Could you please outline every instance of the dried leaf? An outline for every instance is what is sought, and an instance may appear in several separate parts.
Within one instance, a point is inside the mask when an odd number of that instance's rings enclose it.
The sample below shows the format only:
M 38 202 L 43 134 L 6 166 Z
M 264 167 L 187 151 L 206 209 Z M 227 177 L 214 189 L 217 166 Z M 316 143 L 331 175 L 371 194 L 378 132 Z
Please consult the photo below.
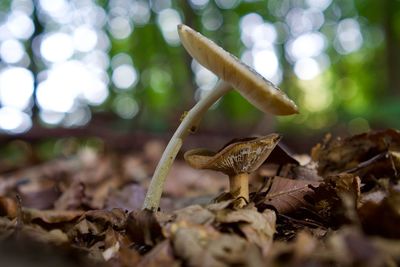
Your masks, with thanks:
M 375 234 L 384 236 L 390 238 L 400 238 L 400 192 L 394 191 L 390 191 L 388 196 L 384 198 L 379 202 L 368 201 L 361 206 L 358 211 L 359 217 L 364 230 L 365 231 L 370 234 Z
M 144 256 L 142 260 L 138 263 L 137 267 L 152 267 L 167 266 L 176 267 L 181 266 L 180 262 L 176 259 L 175 259 L 173 251 L 170 242 L 171 241 L 165 240 L 161 242 L 156 246 L 148 253 Z M 133 265 L 128 265 L 131 266 Z
M 22 206 L 31 208 L 40 209 L 48 209 L 52 208 L 54 203 L 60 194 L 57 189 L 55 181 L 47 180 L 49 179 L 44 179 L 38 180 L 32 180 L 28 182 L 18 186 L 18 190 L 17 191 L 22 201 Z
M 220 223 L 227 224 L 234 224 L 232 225 L 238 227 L 247 240 L 254 244 L 258 245 L 263 251 L 264 256 L 268 250 L 272 242 L 273 236 L 275 232 L 275 228 L 276 216 L 274 211 L 266 209 L 261 213 L 254 208 L 250 209 L 249 208 L 245 209 L 241 209 L 236 211 L 229 211 L 229 210 L 218 212 L 217 215 L 216 221 Z
M 85 187 L 83 183 L 79 181 L 75 181 L 67 188 L 57 200 L 54 204 L 54 209 L 59 210 L 74 210 L 82 208 L 82 205 L 85 201 Z
M 69 211 L 47 210 L 43 210 L 45 211 L 40 210 L 25 208 L 22 209 L 22 214 L 23 220 L 24 222 L 29 223 L 39 222 L 47 224 L 56 224 L 70 222 L 78 219 L 84 212 L 82 211 Z
M 317 187 L 313 187 L 314 194 L 307 195 L 306 198 L 309 203 L 312 204 L 312 208 L 325 222 L 327 226 L 337 227 L 343 223 L 354 222 L 356 219 L 355 211 L 359 201 L 360 195 L 360 178 L 352 174 L 340 174 L 338 175 L 333 175 L 326 178 L 324 182 Z
M 155 214 L 151 211 L 145 210 L 140 211 L 134 211 L 129 213 L 127 221 L 127 231 L 131 239 L 136 243 L 140 245 L 154 246 L 158 243 L 164 239 L 161 226 L 157 219 Z
M 302 180 L 295 180 L 277 176 L 274 176 L 270 184 L 269 188 L 263 189 L 264 192 L 259 193 L 254 197 L 257 207 L 261 208 L 265 208 L 268 206 L 272 206 L 280 213 L 286 214 L 295 211 L 301 207 L 306 207 L 310 205 L 304 198 L 304 196 L 314 193 L 310 186 L 318 186 L 321 182 Z
M 367 266 L 371 267 L 378 266 L 385 266 L 385 259 L 382 255 L 368 238 L 362 235 L 358 229 L 352 228 L 344 228 L 339 231 L 333 234 L 329 237 L 327 241 L 328 245 L 325 254 L 328 254 L 338 265 L 343 266 Z
M 35 240 L 21 232 L 19 235 L 0 242 L 0 266 L 6 267 L 11 266 L 48 267 L 52 266 L 63 267 L 78 267 L 82 266 L 89 267 L 100 267 L 105 266 L 99 262 L 90 261 L 82 251 L 68 246 L 68 243 L 62 242 L 52 242 L 61 239 L 53 237 L 58 235 L 57 231 L 53 231 L 49 234 L 45 231 L 40 232 L 35 232 Z M 36 230 L 32 229 L 26 229 L 25 234 Z M 36 238 L 42 239 L 39 242 Z M 52 235 L 51 239 L 48 235 Z
M 141 210 L 146 193 L 146 189 L 142 186 L 135 184 L 129 184 L 124 186 L 121 190 L 113 190 L 107 199 L 106 204 L 105 203 L 106 208 L 120 208 L 129 211 Z
M 324 140 L 322 144 L 317 145 L 313 150 L 313 159 L 318 162 L 318 172 L 323 175 L 332 174 L 336 174 L 344 171 L 353 169 L 358 167 L 362 162 L 366 162 L 382 153 L 391 152 L 400 152 L 400 132 L 398 131 L 389 129 L 389 130 L 374 132 L 369 132 L 343 139 L 333 139 L 329 137 Z M 394 171 L 390 168 L 391 174 Z
M 82 215 L 77 223 L 68 231 L 68 235 L 70 239 L 80 246 L 89 248 L 99 241 L 104 241 L 107 237 L 107 233 L 112 234 L 115 232 L 109 232 L 115 230 L 125 230 L 126 224 L 126 214 L 122 210 L 118 209 L 114 209 L 110 211 L 102 210 L 97 210 L 89 211 Z M 97 249 L 99 254 L 103 253 L 104 249 L 109 247 L 102 245 L 102 249 Z M 115 244 L 109 245 L 111 246 Z
M 204 225 L 209 224 L 214 221 L 215 217 L 215 216 L 212 212 L 207 209 L 202 207 L 199 205 L 192 205 L 180 210 L 173 212 L 176 216 L 175 221 L 179 222 L 180 221 L 186 221 L 195 224 L 202 224 Z
M 4 216 L 10 219 L 13 219 L 17 217 L 18 211 L 18 205 L 16 201 L 15 200 L 11 198 L 5 197 L 0 196 L 0 216 Z
M 277 145 L 271 153 L 268 158 L 264 163 L 265 164 L 276 164 L 280 165 L 289 164 L 299 165 L 299 164 L 298 160 L 294 157 L 292 152 L 290 152 L 288 148 L 280 142 Z
M 185 222 L 180 222 L 179 224 L 175 224 L 171 227 L 173 232 L 172 239 L 175 254 L 182 258 L 188 266 L 211 266 L 209 267 L 232 266 L 238 265 L 247 266 L 261 266 L 261 256 L 258 250 L 243 239 L 236 235 L 226 234 L 221 234 L 210 226 L 192 225 Z
M 127 220 L 127 216 L 125 212 L 123 210 L 119 209 L 115 208 L 117 209 L 112 209 L 111 211 L 105 210 L 97 210 L 87 211 L 84 215 L 84 217 L 90 221 L 98 223 L 104 225 L 110 226 L 116 229 L 125 229 Z
M 308 164 L 304 166 L 303 166 L 292 164 L 287 164 L 283 166 L 277 176 L 284 177 L 297 180 L 316 181 L 322 181 L 323 179 L 320 175 L 319 177 L 317 170 L 315 162 L 312 162 Z

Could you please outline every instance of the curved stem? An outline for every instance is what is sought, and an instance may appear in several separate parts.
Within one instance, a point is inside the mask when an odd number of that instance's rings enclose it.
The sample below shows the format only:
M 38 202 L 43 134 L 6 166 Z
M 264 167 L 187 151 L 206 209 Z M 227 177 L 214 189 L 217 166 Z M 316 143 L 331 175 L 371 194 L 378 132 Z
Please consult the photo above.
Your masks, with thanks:
M 170 140 L 156 168 L 150 183 L 144 202 L 143 209 L 155 211 L 158 210 L 163 189 L 166 177 L 174 160 L 182 145 L 183 141 L 189 133 L 195 131 L 204 114 L 214 103 L 231 89 L 230 85 L 224 81 L 221 80 L 211 92 L 197 103 L 186 115 Z

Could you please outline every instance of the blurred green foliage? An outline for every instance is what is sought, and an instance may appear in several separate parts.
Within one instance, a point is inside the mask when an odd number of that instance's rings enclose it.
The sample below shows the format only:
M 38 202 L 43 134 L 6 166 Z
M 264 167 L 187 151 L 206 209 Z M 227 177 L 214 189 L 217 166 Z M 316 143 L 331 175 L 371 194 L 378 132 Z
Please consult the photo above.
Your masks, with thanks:
M 156 1 L 115 1 L 92 2 L 105 10 L 107 21 L 101 29 L 106 32 L 111 44 L 107 52 L 111 60 L 122 52 L 128 54 L 138 75 L 138 82 L 126 89 L 121 90 L 110 80 L 108 98 L 102 105 L 92 107 L 95 117 L 98 112 L 114 112 L 120 116 L 125 128 L 158 131 L 170 130 L 176 127 L 180 114 L 191 107 L 201 93 L 191 58 L 178 43 L 168 41 L 163 34 L 163 24 L 159 22 L 161 12 L 166 9 L 177 11 L 182 22 L 199 31 L 238 57 L 260 50 L 244 43 L 243 18 L 251 14 L 260 16 L 267 25 L 272 26 L 277 35 L 271 44 L 278 62 L 275 78 L 279 85 L 300 107 L 300 115 L 277 118 L 279 130 L 290 133 L 295 129 L 297 133 L 308 134 L 335 129 L 356 133 L 375 127 L 400 127 L 399 87 L 400 59 L 398 48 L 400 41 L 400 1 L 394 0 L 375 1 L 371 0 L 323 0 L 262 0 Z M 228 93 L 208 115 L 203 123 L 205 128 L 219 127 L 222 121 L 227 130 L 243 126 L 254 128 L 264 115 L 253 107 L 237 93 Z M 125 13 L 117 8 L 127 8 L 139 2 L 148 7 L 149 17 L 145 23 L 135 23 L 135 18 L 126 13 L 133 30 L 124 38 L 115 38 L 110 27 L 111 18 Z M 296 64 L 304 57 L 300 54 L 294 59 L 292 53 L 302 53 L 303 46 L 296 52 L 293 43 L 300 36 L 315 33 L 324 41 L 318 54 L 305 56 L 304 64 Z M 49 22 L 52 18 L 42 19 L 43 12 L 39 12 L 40 1 L 35 1 L 33 16 L 36 27 L 34 35 L 24 43 L 26 47 L 32 46 L 35 38 L 49 31 L 68 28 L 68 26 Z M 50 66 L 31 52 L 32 60 L 29 68 L 36 74 Z M 4 16 L 9 12 L 12 1 L 2 1 L 0 5 Z M 111 65 L 106 71 L 111 78 L 114 70 Z M 264 46 L 260 38 L 261 50 L 271 47 Z M 68 2 L 80 8 L 75 1 Z M 309 49 L 317 44 L 310 42 Z M 127 108 L 129 115 L 123 117 Z

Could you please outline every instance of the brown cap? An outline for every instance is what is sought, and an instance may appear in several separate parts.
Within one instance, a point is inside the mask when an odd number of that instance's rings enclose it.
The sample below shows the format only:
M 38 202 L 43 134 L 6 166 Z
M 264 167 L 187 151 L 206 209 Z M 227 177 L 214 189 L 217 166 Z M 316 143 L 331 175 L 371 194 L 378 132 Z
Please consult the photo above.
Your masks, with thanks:
M 267 113 L 268 112 L 277 115 L 289 115 L 298 113 L 298 109 L 295 103 L 283 92 L 277 87 L 258 73 L 253 69 L 225 50 L 204 36 L 185 25 L 179 24 L 178 30 L 181 41 L 188 53 L 202 65 L 213 72 L 219 77 L 230 84 L 239 91 L 239 93 L 260 110 Z
M 272 134 L 262 137 L 249 139 L 248 138 L 231 143 L 218 152 L 213 152 L 203 149 L 194 149 L 189 151 L 184 154 L 184 157 L 187 163 L 194 168 L 201 169 L 210 169 L 223 172 L 228 175 L 234 175 L 240 173 L 247 173 L 255 171 L 266 159 L 277 144 L 281 138 L 281 136 L 277 134 Z

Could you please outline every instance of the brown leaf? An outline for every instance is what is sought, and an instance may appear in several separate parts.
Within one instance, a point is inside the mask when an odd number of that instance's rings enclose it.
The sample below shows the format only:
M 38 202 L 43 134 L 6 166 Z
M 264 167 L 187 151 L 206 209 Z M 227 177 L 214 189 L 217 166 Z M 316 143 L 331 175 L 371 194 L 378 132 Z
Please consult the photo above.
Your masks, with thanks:
M 80 246 L 89 248 L 94 246 L 93 251 L 97 250 L 96 254 L 102 254 L 104 251 L 104 244 L 101 245 L 101 249 L 99 248 L 95 249 L 94 245 L 99 241 L 103 241 L 107 238 L 107 234 L 114 233 L 109 231 L 118 230 L 124 230 L 126 226 L 126 214 L 122 210 L 118 209 L 114 209 L 110 211 L 104 210 L 94 210 L 85 212 L 80 218 L 77 224 L 76 224 L 68 231 L 68 235 L 70 239 L 74 241 L 74 243 Z
M 146 254 L 138 264 L 137 266 L 140 267 L 152 267 L 167 266 L 176 267 L 181 266 L 180 262 L 179 261 L 175 259 L 173 251 L 169 240 L 164 240 L 154 247 L 150 252 Z
M 13 266 L 46 267 L 52 266 L 63 267 L 76 267 L 83 266 L 88 267 L 95 266 L 100 267 L 105 266 L 100 262 L 96 262 L 90 261 L 86 255 L 80 250 L 69 246 L 66 241 L 65 234 L 60 234 L 59 230 L 49 231 L 51 232 L 36 230 L 38 229 L 30 227 L 24 230 L 24 226 L 19 233 L 6 240 L 0 241 L 0 266 L 9 267 Z
M 205 208 L 199 205 L 194 205 L 186 207 L 180 210 L 174 211 L 176 212 L 172 213 L 176 215 L 175 221 L 177 222 L 182 221 L 186 221 L 195 224 L 209 224 L 214 221 L 215 217 L 215 216 L 212 212 Z
M 337 227 L 343 223 L 354 222 L 357 220 L 355 212 L 360 198 L 360 178 L 352 174 L 341 174 L 337 175 L 333 175 L 326 178 L 324 182 L 317 187 L 313 187 L 314 194 L 307 195 L 306 197 L 308 202 L 312 205 L 312 209 L 329 225 L 333 227 Z
M 390 191 L 388 196 L 384 198 L 379 202 L 369 201 L 365 203 L 359 208 L 358 212 L 362 226 L 365 231 L 370 234 L 375 234 L 384 236 L 388 238 L 400 238 L 400 192 L 394 191 Z
M 370 132 L 357 135 L 343 139 L 337 138 L 336 140 L 329 137 L 324 140 L 322 144 L 317 145 L 313 150 L 313 159 L 318 162 L 318 170 L 321 175 L 336 174 L 347 170 L 351 170 L 358 167 L 362 162 L 367 162 L 382 153 L 391 152 L 400 152 L 400 132 L 398 131 L 389 129 L 384 131 Z M 386 172 L 393 174 L 393 170 L 391 166 L 387 166 L 390 168 L 386 168 Z
M 271 153 L 268 158 L 264 163 L 265 164 L 270 164 L 270 163 L 279 165 L 290 164 L 299 165 L 299 164 L 298 160 L 294 157 L 292 152 L 290 152 L 288 148 L 280 142 L 277 145 Z
M 304 198 L 305 195 L 313 194 L 313 189 L 309 186 L 318 186 L 321 182 L 302 180 L 295 180 L 277 176 L 273 177 L 269 187 L 261 191 L 265 192 L 258 193 L 254 198 L 257 207 L 261 208 L 265 208 L 267 206 L 272 206 L 280 213 L 289 213 L 294 211 L 302 207 L 306 207 L 310 205 Z
M 58 198 L 60 194 L 58 191 L 55 181 L 47 179 L 43 179 L 39 180 L 32 180 L 28 182 L 18 186 L 18 190 L 17 191 L 22 201 L 22 206 L 30 208 L 41 209 L 49 209 L 53 207 L 54 202 Z
M 126 213 L 123 210 L 115 208 L 117 209 L 112 209 L 111 211 L 105 210 L 95 210 L 87 211 L 84 215 L 84 217 L 90 221 L 99 223 L 100 224 L 104 225 L 108 225 L 116 229 L 123 229 L 126 227 L 127 217 Z
M 229 266 L 234 266 L 238 265 L 243 266 L 262 266 L 261 261 L 261 256 L 259 250 L 238 236 L 230 234 L 222 234 L 210 226 L 194 225 L 181 221 L 180 223 L 171 225 L 173 234 L 172 239 L 175 254 L 184 260 L 185 264 L 189 266 L 208 266 L 212 267 Z
M 136 243 L 140 245 L 154 246 L 158 243 L 164 239 L 161 226 L 156 217 L 155 213 L 151 211 L 145 210 L 135 211 L 129 213 L 127 221 L 127 232 L 130 238 Z
M 106 230 L 104 240 L 104 248 L 102 252 L 102 255 L 105 261 L 108 261 L 113 258 L 117 257 L 120 251 L 121 246 L 123 246 L 122 242 L 122 238 L 121 234 L 114 230 L 114 229 L 110 227 Z
M 68 238 L 66 234 L 60 229 L 55 229 L 48 231 L 39 226 L 34 224 L 32 225 L 23 224 L 19 224 L 16 220 L 10 220 L 4 217 L 0 217 L 0 241 L 13 239 L 13 238 L 24 241 L 28 239 L 37 241 L 45 243 L 49 243 L 53 245 L 59 245 L 68 242 Z
M 327 243 L 328 245 L 324 253 L 324 254 L 328 255 L 340 266 L 366 266 L 370 267 L 379 266 L 386 266 L 386 261 L 387 261 L 368 238 L 361 233 L 358 229 L 354 228 L 342 228 L 342 229 L 334 233 L 328 238 Z
M 83 183 L 78 181 L 74 181 L 73 183 L 68 186 L 68 187 L 57 200 L 54 204 L 54 209 L 59 210 L 72 210 L 81 209 L 85 200 L 85 187 Z
M 299 165 L 291 164 L 288 164 L 284 165 L 280 171 L 277 175 L 277 176 L 284 177 L 297 180 L 316 181 L 322 181 L 323 179 L 320 175 L 319 177 L 317 170 L 315 162 L 312 162 L 308 164 L 303 166 Z
M 142 256 L 136 250 L 123 245 L 119 248 L 118 255 L 114 258 L 111 259 L 112 265 L 111 263 L 112 266 L 121 267 L 125 267 L 138 266 L 139 263 L 142 258 Z M 162 266 L 170 266 L 168 265 L 159 265 Z M 153 257 L 155 257 L 154 254 Z M 147 253 L 146 256 L 148 255 Z
M 142 186 L 135 184 L 129 184 L 124 186 L 121 190 L 113 190 L 107 199 L 105 204 L 106 208 L 110 207 L 119 208 L 129 211 L 141 210 L 146 193 L 146 189 Z
M 32 223 L 39 222 L 46 224 L 56 224 L 70 222 L 75 220 L 79 218 L 84 212 L 82 211 L 68 211 L 46 210 L 40 210 L 25 208 L 23 208 L 22 211 L 23 221 L 28 223 Z
M 268 250 L 272 242 L 273 236 L 275 232 L 275 228 L 276 216 L 274 211 L 267 209 L 260 213 L 254 208 L 247 208 L 234 211 L 228 211 L 230 210 L 222 211 L 217 213 L 217 222 L 225 224 L 233 224 L 234 226 L 238 226 L 243 235 L 245 236 L 248 241 L 257 245 L 262 249 L 264 255 Z
M 0 216 L 4 216 L 10 219 L 13 219 L 17 217 L 18 211 L 18 205 L 16 201 L 15 200 L 11 198 L 5 197 L 0 196 Z

